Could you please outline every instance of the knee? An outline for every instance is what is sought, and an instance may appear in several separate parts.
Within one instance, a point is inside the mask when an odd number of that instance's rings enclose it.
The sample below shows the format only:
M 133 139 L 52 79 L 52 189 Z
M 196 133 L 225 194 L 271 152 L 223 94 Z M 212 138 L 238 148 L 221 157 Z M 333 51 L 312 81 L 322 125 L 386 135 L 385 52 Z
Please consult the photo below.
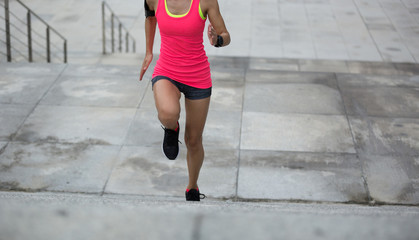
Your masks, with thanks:
M 185 144 L 188 149 L 193 150 L 201 149 L 202 147 L 202 135 L 197 136 L 189 135 L 185 134 L 185 139 L 184 137 Z
M 160 121 L 160 122 L 165 123 L 176 122 L 179 120 L 180 114 L 180 113 L 172 109 L 166 108 L 161 108 L 163 109 L 159 109 L 158 113 L 158 117 Z

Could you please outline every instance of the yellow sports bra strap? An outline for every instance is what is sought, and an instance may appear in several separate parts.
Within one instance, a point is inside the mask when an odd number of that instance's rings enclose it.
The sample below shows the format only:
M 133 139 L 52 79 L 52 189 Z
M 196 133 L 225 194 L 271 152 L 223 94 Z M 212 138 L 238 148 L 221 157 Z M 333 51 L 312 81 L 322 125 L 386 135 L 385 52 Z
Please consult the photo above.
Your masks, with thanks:
M 178 15 L 172 14 L 169 10 L 167 6 L 167 2 L 168 1 L 164 0 L 165 4 L 165 8 L 168 15 L 175 18 L 179 18 L 183 17 L 187 15 L 191 9 L 192 3 L 193 5 L 193 0 L 191 0 L 191 4 L 189 9 L 188 12 L 184 13 L 186 14 Z

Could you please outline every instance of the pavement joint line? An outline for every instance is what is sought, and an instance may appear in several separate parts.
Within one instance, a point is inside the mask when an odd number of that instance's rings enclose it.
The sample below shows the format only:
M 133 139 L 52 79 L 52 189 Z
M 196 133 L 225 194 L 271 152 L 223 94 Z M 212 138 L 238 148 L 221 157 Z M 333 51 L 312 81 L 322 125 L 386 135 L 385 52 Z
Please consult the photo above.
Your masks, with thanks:
M 240 124 L 239 138 L 238 147 L 238 151 L 237 170 L 236 177 L 235 182 L 236 180 L 235 187 L 235 195 L 234 199 L 237 200 L 238 198 L 239 179 L 240 175 L 240 171 L 241 153 L 241 144 L 243 125 L 243 118 L 244 110 L 243 112 L 244 107 L 245 97 L 245 87 L 243 87 L 242 99 L 241 100 L 241 107 Z M 249 65 L 247 65 L 247 67 L 245 69 L 245 74 L 244 79 L 249 68 Z
M 106 188 L 111 177 L 113 172 L 114 172 L 117 162 L 118 164 L 118 159 L 114 157 L 111 169 L 109 174 L 102 189 L 102 191 L 100 195 L 104 195 L 106 190 Z M 139 108 L 141 104 L 144 99 L 146 94 L 143 94 L 143 95 L 136 108 L 136 111 L 129 124 L 129 125 L 128 129 L 130 129 L 134 122 L 139 111 Z M 120 156 L 119 155 L 124 147 L 126 146 L 125 144 L 121 144 L 119 148 L 118 152 L 116 156 Z M 124 138 L 123 143 L 125 143 L 129 135 L 129 131 L 127 131 L 125 134 Z M 149 86 L 150 82 L 149 80 L 147 83 L 147 87 Z
M 136 108 L 136 109 L 140 109 L 143 102 L 145 98 L 146 94 L 143 94 L 143 95 L 138 104 Z M 147 81 L 146 85 L 146 89 L 148 89 L 150 85 L 150 82 L 152 81 Z M 142 81 L 146 81 L 144 78 Z
M 56 78 L 48 87 L 34 105 L 33 107 L 25 117 L 21 124 L 18 127 L 14 134 L 12 134 L 10 141 L 11 142 L 13 142 L 16 137 L 17 133 L 21 130 L 24 125 L 24 123 L 28 120 L 29 116 L 31 116 L 35 110 L 39 105 L 43 98 L 45 97 L 55 84 L 57 82 L 58 82 L 61 77 L 65 71 L 68 66 L 67 64 L 64 64 L 64 66 L 62 70 L 58 73 Z
M 372 198 L 368 184 L 367 178 L 365 174 L 364 167 L 363 168 L 364 165 L 361 158 L 360 159 L 359 147 L 357 146 L 357 142 L 354 135 L 354 131 L 351 123 L 349 117 L 347 109 L 341 88 L 338 79 L 336 72 L 335 74 L 334 73 L 335 77 L 336 84 L 342 103 L 344 110 L 345 115 L 349 129 L 351 134 L 352 140 L 356 153 L 356 157 L 360 165 L 360 167 L 361 175 L 364 187 L 365 190 L 368 198 L 369 205 L 373 205 L 377 202 Z

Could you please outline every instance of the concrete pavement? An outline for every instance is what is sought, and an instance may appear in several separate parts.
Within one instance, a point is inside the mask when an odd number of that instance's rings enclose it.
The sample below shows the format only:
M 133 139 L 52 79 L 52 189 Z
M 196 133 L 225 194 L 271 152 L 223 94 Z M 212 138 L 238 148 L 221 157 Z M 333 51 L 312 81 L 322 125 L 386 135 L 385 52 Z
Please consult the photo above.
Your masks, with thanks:
M 244 240 L 259 239 L 359 239 L 417 239 L 418 213 L 417 208 L 398 206 L 384 206 L 376 207 L 353 205 L 330 204 L 282 203 L 252 202 L 236 202 L 209 200 L 198 203 L 188 203 L 179 198 L 144 197 L 121 195 L 106 195 L 102 196 L 81 194 L 55 193 L 9 193 L 1 192 L 0 197 L 0 239 L 149 239 L 183 239 L 188 240 L 205 239 L 240 239 Z
M 209 47 L 208 40 L 204 39 L 207 53 L 212 56 L 250 57 L 298 59 L 338 60 L 419 63 L 419 35 L 417 28 L 419 21 L 419 3 L 415 0 L 279 0 L 219 0 L 220 7 L 233 41 L 230 47 L 223 49 L 216 49 Z M 50 0 L 22 0 L 31 8 L 68 39 L 69 63 L 103 63 L 102 59 L 101 0 L 70 0 L 65 2 Z M 137 52 L 144 53 L 144 17 L 141 0 L 107 0 L 110 6 L 137 40 Z M 26 12 L 11 0 L 11 8 L 17 17 L 25 22 Z M 34 23 L 34 27 L 40 35 L 44 34 L 45 30 Z M 33 49 L 43 54 L 45 50 L 36 44 Z M 157 37 L 155 52 L 159 52 L 159 37 Z M 110 19 L 108 21 L 108 39 L 110 39 Z M 25 38 L 19 31 L 14 30 L 18 37 Z M 25 29 L 19 22 L 15 20 L 15 25 Z M 42 45 L 43 39 L 35 39 Z M 0 17 L 0 25 L 5 26 L 3 21 Z M 4 55 L 0 57 L 0 61 L 5 61 Z M 110 51 L 110 42 L 108 42 L 108 51 Z M 62 45 L 58 42 L 54 42 L 58 46 Z M 20 51 L 25 54 L 26 50 Z
M 28 235 L 27 227 L 35 223 L 33 239 L 56 238 L 61 235 L 78 238 L 92 237 L 92 229 L 98 239 L 136 236 L 147 232 L 143 239 L 161 239 L 168 234 L 179 239 L 221 239 L 229 237 L 254 240 L 255 234 L 271 240 L 279 237 L 332 239 L 345 235 L 349 240 L 369 237 L 414 239 L 418 236 L 415 226 L 418 222 L 417 159 L 419 154 L 418 89 L 417 67 L 409 64 L 359 64 L 353 62 L 301 61 L 278 59 L 211 57 L 214 93 L 204 136 L 206 158 L 200 178 L 200 189 L 209 197 L 203 201 L 203 208 L 185 203 L 183 194 L 187 178 L 184 145 L 178 161 L 168 161 L 161 153 L 162 131 L 156 117 L 149 81 L 138 82 L 138 68 L 129 66 L 58 64 L 0 64 L 1 80 L 0 177 L 2 222 L 25 220 L 23 224 L 6 224 L 2 232 L 17 239 L 25 239 Z M 318 65 L 320 70 L 330 68 L 338 63 L 340 72 L 279 71 L 275 68 L 312 69 Z M 308 214 L 304 210 L 283 213 L 284 206 L 294 202 L 293 209 L 299 209 L 302 202 L 317 210 Z M 86 197 L 99 202 L 116 196 L 116 205 L 83 204 Z M 408 205 L 412 207 L 389 207 L 392 213 L 388 216 L 385 207 L 368 207 L 372 204 Z M 373 216 L 352 214 L 348 208 L 372 211 Z M 329 206 L 335 206 L 340 214 L 330 216 Z M 178 223 L 161 232 L 167 221 Z M 46 223 L 54 227 L 43 235 Z M 287 228 L 273 228 L 274 221 Z M 262 213 L 258 206 L 269 206 Z M 240 202 L 255 201 L 248 206 Z M 253 226 L 243 231 L 243 225 Z M 130 223 L 114 225 L 125 220 Z M 158 205 L 164 210 L 153 210 Z M 96 223 L 88 224 L 93 218 Z M 49 199 L 45 204 L 44 195 Z
M 265 199 L 368 203 L 372 201 L 395 204 L 419 204 L 417 187 L 418 124 L 418 77 L 410 71 L 402 70 L 412 65 L 395 64 L 391 70 L 385 62 L 385 68 L 380 74 L 380 68 L 366 68 L 366 64 L 357 66 L 354 62 L 341 62 L 340 66 L 347 66 L 347 72 L 337 72 L 276 71 L 281 66 L 298 69 L 309 68 L 308 63 L 289 60 L 230 58 L 212 57 L 212 73 L 214 80 L 214 93 L 204 137 L 207 154 L 201 177 L 202 188 L 209 197 L 225 199 Z M 138 82 L 138 67 L 105 65 L 19 64 L 2 64 L 0 68 L 3 72 L 1 96 L 2 112 L 2 172 L 0 179 L 3 190 L 53 191 L 171 196 L 182 196 L 187 176 L 184 145 L 178 162 L 167 161 L 161 153 L 162 131 L 158 122 L 149 81 Z M 327 61 L 318 61 L 311 65 L 323 65 L 328 69 Z M 350 73 L 378 71 L 374 74 Z M 184 110 L 179 123 L 184 124 Z
M 379 39 L 397 48 L 386 40 L 386 34 L 373 35 L 371 30 L 397 32 L 404 28 L 414 40 L 416 34 L 406 27 L 411 19 L 400 21 L 400 5 L 414 7 L 414 1 L 377 1 L 373 6 L 361 1 L 267 1 L 256 7 L 252 1 L 220 2 L 224 11 L 231 11 L 226 20 L 230 25 L 233 39 L 245 39 L 220 51 L 206 46 L 210 59 L 214 84 L 212 100 L 204 137 L 206 156 L 199 183 L 201 190 L 208 198 L 197 204 L 184 202 L 183 192 L 187 182 L 185 148 L 182 144 L 180 158 L 176 161 L 166 161 L 161 152 L 162 131 L 156 116 L 148 72 L 144 81 L 138 83 L 138 71 L 142 58 L 141 54 L 101 56 L 100 49 L 99 10 L 93 2 L 73 1 L 63 5 L 55 1 L 36 0 L 27 3 L 49 19 L 57 29 L 62 27 L 73 43 L 68 64 L 54 64 L 0 63 L 0 239 L 113 239 L 117 238 L 128 239 L 228 239 L 267 239 L 290 238 L 333 239 L 342 238 L 417 239 L 419 188 L 419 67 L 416 63 L 414 51 L 395 51 L 396 55 L 386 54 L 379 44 Z M 331 24 L 339 24 L 342 16 L 355 16 L 363 21 L 347 20 L 362 30 L 367 25 L 368 34 L 355 32 L 352 37 L 366 40 L 354 41 L 340 27 L 342 35 L 334 40 L 339 46 L 305 37 L 286 41 L 282 33 L 300 30 L 312 37 Z M 280 28 L 280 36 L 274 34 L 263 43 L 258 42 L 263 31 L 272 33 L 274 25 L 259 29 L 258 22 L 271 22 L 277 15 L 261 14 L 261 7 L 268 9 L 273 3 L 280 11 L 279 20 L 299 21 L 293 29 Z M 124 19 L 141 35 L 141 11 L 111 2 L 117 11 L 126 12 Z M 337 18 L 326 25 L 312 14 L 326 9 Z M 356 6 L 357 10 L 345 15 L 337 14 L 343 9 L 337 6 Z M 361 46 L 362 54 L 348 53 L 352 43 Z M 304 19 L 290 17 L 303 9 L 309 18 Z M 384 11 L 393 28 L 381 23 Z M 292 42 L 301 50 L 288 55 Z M 406 47 L 406 38 L 390 38 Z M 237 21 L 239 13 L 251 10 L 252 14 L 244 16 Z M 86 11 L 73 11 L 73 3 Z M 82 27 L 87 35 L 74 34 Z M 348 37 L 342 46 L 337 39 Z M 407 8 L 410 16 L 416 16 L 414 10 Z M 298 42 L 306 38 L 312 45 Z M 330 48 L 322 53 L 320 45 Z M 388 6 L 393 6 L 395 12 L 389 12 Z M 71 23 L 90 22 L 77 26 Z M 237 14 L 230 9 L 242 9 Z M 346 55 L 336 49 L 345 49 Z M 183 111 L 180 122 L 184 124 Z

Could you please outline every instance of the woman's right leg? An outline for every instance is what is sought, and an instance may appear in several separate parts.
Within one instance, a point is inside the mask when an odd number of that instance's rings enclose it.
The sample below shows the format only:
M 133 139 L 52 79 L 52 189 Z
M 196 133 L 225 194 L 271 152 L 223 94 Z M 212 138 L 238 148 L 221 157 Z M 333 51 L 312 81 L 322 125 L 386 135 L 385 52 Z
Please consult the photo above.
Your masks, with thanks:
M 178 127 L 177 123 L 180 117 L 180 100 L 181 94 L 178 88 L 172 83 L 169 80 L 163 79 L 156 81 L 153 87 L 153 90 L 156 108 L 158 112 L 158 117 L 161 123 L 165 128 L 174 130 Z

